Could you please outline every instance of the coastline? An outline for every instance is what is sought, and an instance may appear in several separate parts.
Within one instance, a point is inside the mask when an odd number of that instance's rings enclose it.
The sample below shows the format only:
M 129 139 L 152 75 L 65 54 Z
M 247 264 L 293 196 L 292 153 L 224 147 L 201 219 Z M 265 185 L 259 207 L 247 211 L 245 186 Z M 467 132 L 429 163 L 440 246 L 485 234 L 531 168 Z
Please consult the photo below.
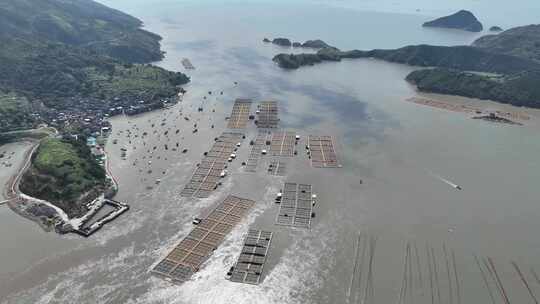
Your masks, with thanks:
M 10 177 L 5 186 L 4 193 L 6 200 L 0 202 L 0 205 L 8 205 L 10 209 L 19 215 L 32 221 L 38 224 L 44 231 L 49 232 L 54 229 L 59 233 L 75 232 L 84 236 L 88 236 L 99 229 L 104 224 L 112 220 L 129 209 L 128 205 L 123 203 L 109 200 L 114 197 L 118 189 L 118 183 L 110 170 L 110 164 L 106 154 L 106 162 L 104 167 L 107 178 L 111 181 L 112 185 L 99 196 L 87 205 L 91 206 L 87 213 L 77 218 L 70 218 L 65 211 L 48 201 L 30 196 L 22 192 L 19 187 L 22 177 L 30 167 L 32 162 L 32 156 L 40 145 L 39 141 L 28 139 L 21 140 L 34 144 L 30 150 L 25 153 L 24 162 L 12 177 Z M 91 233 L 85 234 L 81 227 L 85 225 L 104 205 L 109 203 L 113 204 L 117 210 L 106 215 L 98 222 L 101 222 L 96 229 L 92 229 Z M 54 209 L 54 215 L 50 214 L 46 215 L 38 215 L 30 213 L 28 209 L 37 206 L 45 206 L 49 208 L 49 212 Z

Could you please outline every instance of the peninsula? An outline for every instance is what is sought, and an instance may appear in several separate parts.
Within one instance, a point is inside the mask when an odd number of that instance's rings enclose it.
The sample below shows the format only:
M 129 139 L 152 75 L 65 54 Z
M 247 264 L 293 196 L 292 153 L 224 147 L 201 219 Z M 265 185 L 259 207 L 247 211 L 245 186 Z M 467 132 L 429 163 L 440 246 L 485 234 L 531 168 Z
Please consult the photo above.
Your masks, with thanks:
M 384 50 L 379 49 L 367 51 L 358 50 L 342 51 L 334 47 L 328 47 L 321 49 L 314 53 L 292 54 L 278 54 L 273 59 L 282 69 L 297 69 L 303 66 L 315 65 L 327 61 L 340 61 L 344 59 L 367 58 L 372 58 L 419 67 L 436 68 L 412 72 L 406 79 L 417 86 L 420 91 L 463 96 L 468 97 L 492 100 L 514 105 L 540 108 L 540 91 L 537 84 L 540 80 L 540 25 L 535 25 L 510 29 L 498 35 L 490 35 L 479 38 L 470 46 L 452 46 L 412 45 L 396 49 Z

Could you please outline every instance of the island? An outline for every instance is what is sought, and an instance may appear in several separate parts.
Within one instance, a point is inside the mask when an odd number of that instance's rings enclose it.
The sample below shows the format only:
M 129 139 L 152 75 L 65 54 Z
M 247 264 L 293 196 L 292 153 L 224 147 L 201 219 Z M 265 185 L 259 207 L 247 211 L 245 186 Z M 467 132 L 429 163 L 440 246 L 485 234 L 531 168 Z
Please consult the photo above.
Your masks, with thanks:
M 290 40 L 286 38 L 276 38 L 272 40 L 272 42 L 273 44 L 285 47 L 290 47 L 292 44 Z
M 107 118 L 118 114 L 132 115 L 166 107 L 177 102 L 185 91 L 182 86 L 191 80 L 183 73 L 169 71 L 149 63 L 163 59 L 160 43 L 162 37 L 142 29 L 143 24 L 140 20 L 91 0 L 77 1 L 46 0 L 36 1 L 3 0 L 0 11 L 0 67 L 0 145 L 11 141 L 26 140 L 34 143 L 19 174 L 10 180 L 6 193 L 7 203 L 12 210 L 38 223 L 46 229 L 54 228 L 58 233 L 73 232 L 88 236 L 128 209 L 129 205 L 112 200 L 118 186 L 107 168 L 107 159 L 103 147 L 112 128 Z
M 498 26 L 493 26 L 491 27 L 490 27 L 489 31 L 494 32 L 500 32 L 504 30 L 500 27 Z
M 483 30 L 483 26 L 474 15 L 474 14 L 469 11 L 465 10 L 461 10 L 449 16 L 442 17 L 425 23 L 424 22 L 423 27 L 432 27 L 441 28 L 456 29 L 468 31 L 473 32 L 480 32 Z
M 429 68 L 424 70 L 415 71 L 406 77 L 407 81 L 416 86 L 420 91 L 453 95 L 492 100 L 513 105 L 540 108 L 540 92 L 538 84 L 540 80 L 540 25 L 531 25 L 510 29 L 498 35 L 490 35 L 482 37 L 469 46 L 447 46 L 413 45 L 395 49 L 378 49 L 367 51 L 358 50 L 342 51 L 334 47 L 323 48 L 314 53 L 294 54 L 279 54 L 273 57 L 273 61 L 280 67 L 284 69 L 297 69 L 303 66 L 309 66 L 325 62 L 359 58 L 373 58 L 408 65 Z
M 271 41 L 267 38 L 264 38 L 262 41 L 266 43 L 271 42 L 274 44 L 286 47 L 294 46 L 293 47 L 311 48 L 316 49 L 330 48 L 333 46 L 331 46 L 322 40 L 318 39 L 312 40 L 308 40 L 303 43 L 297 42 L 292 42 L 291 44 L 291 40 L 287 38 L 276 38 Z

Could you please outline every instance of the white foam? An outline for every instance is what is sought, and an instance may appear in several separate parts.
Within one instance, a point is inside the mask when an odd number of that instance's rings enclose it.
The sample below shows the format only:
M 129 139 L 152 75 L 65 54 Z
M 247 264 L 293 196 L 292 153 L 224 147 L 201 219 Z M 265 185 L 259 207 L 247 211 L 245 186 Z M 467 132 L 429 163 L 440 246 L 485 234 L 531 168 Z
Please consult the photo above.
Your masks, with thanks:
M 329 263 L 333 263 L 331 257 L 335 246 L 329 246 L 337 237 L 327 225 L 316 225 L 315 230 L 293 230 L 293 243 L 283 254 L 278 263 L 268 274 L 260 285 L 254 286 L 245 284 L 233 283 L 225 279 L 225 273 L 234 263 L 241 249 L 243 237 L 255 219 L 259 215 L 272 205 L 272 198 L 279 186 L 272 186 L 267 188 L 264 204 L 257 204 L 253 211 L 243 223 L 233 230 L 224 242 L 202 268 L 191 280 L 179 286 L 173 285 L 159 279 L 152 279 L 152 289 L 146 294 L 138 299 L 137 303 L 209 303 L 216 304 L 235 303 L 239 304 L 248 303 L 307 303 L 306 297 L 311 296 L 311 292 L 320 288 L 327 270 L 321 269 L 321 260 L 325 261 L 325 269 L 329 268 Z

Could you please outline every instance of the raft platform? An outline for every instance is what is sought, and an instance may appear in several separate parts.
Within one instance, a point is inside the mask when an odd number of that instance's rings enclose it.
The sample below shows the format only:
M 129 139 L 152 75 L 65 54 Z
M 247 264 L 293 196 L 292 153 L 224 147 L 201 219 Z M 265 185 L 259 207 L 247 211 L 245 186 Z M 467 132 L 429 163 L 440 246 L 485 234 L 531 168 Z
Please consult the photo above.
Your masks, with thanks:
M 279 120 L 278 113 L 278 105 L 277 101 L 262 101 L 258 106 L 258 111 L 257 128 L 277 128 Z
M 268 171 L 270 175 L 281 176 L 285 176 L 286 174 L 286 163 L 282 161 L 276 160 L 273 161 L 272 160 L 269 166 Z
M 266 262 L 273 234 L 272 232 L 256 230 L 250 230 L 244 240 L 244 243 L 240 255 L 230 274 L 229 280 L 233 282 L 252 284 L 258 285 L 261 281 L 264 265 Z
M 312 189 L 312 185 L 292 183 L 285 183 L 280 204 L 280 208 L 276 220 L 276 224 L 279 225 L 290 226 L 302 228 L 310 228 L 311 224 L 313 206 Z
M 193 174 L 191 179 L 180 193 L 181 197 L 189 197 L 206 198 L 217 188 L 226 167 L 231 154 L 235 152 L 237 143 L 242 143 L 244 135 L 240 133 L 225 132 L 219 137 L 218 137 L 211 149 L 204 157 Z
M 294 156 L 296 138 L 295 137 L 295 133 L 289 132 L 273 132 L 272 137 L 270 151 L 272 156 L 279 156 L 290 157 Z
M 256 172 L 256 171 L 258 164 L 259 159 L 261 158 L 262 152 L 266 144 L 266 141 L 270 140 L 272 134 L 264 132 L 259 132 L 252 146 L 250 154 L 247 162 L 245 171 L 248 172 Z
M 308 144 L 311 162 L 311 166 L 317 168 L 337 168 L 342 166 L 338 163 L 337 155 L 335 149 L 334 140 L 332 136 L 318 136 L 310 135 L 308 140 Z
M 219 246 L 225 238 L 250 210 L 255 203 L 251 200 L 234 196 L 229 196 L 221 203 L 205 218 L 162 260 L 151 270 L 152 273 L 174 283 L 181 283 L 190 279 L 193 274 L 199 270 L 201 266 L 212 254 Z
M 252 102 L 250 99 L 236 99 L 235 103 L 234 103 L 231 115 L 229 119 L 227 128 L 232 129 L 242 129 L 246 128 L 249 118 Z

